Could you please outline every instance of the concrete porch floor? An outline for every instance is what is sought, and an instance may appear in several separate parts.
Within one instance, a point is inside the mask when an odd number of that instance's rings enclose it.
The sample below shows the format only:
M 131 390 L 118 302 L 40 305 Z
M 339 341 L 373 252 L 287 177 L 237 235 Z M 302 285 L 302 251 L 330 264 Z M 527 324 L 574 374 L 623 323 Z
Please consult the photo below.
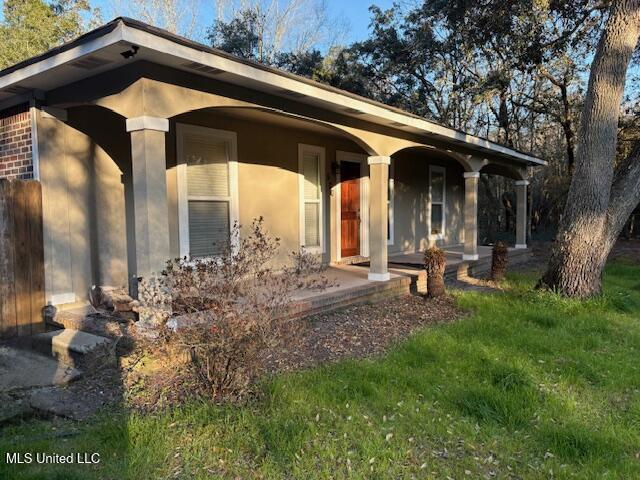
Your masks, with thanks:
M 426 276 L 423 266 L 423 253 L 397 254 L 389 256 L 389 271 L 392 278 L 386 282 L 368 281 L 368 262 L 349 265 L 343 264 L 330 266 L 324 274 L 334 285 L 324 290 L 304 290 L 297 292 L 292 299 L 292 316 L 299 317 L 328 312 L 348 306 L 380 300 L 387 297 L 412 293 L 422 293 L 426 291 Z M 482 275 L 490 270 L 492 246 L 478 246 L 479 260 L 472 262 L 462 261 L 463 246 L 446 247 L 447 258 L 446 279 L 456 279 L 466 275 Z M 516 263 L 530 258 L 531 253 L 530 249 L 521 249 L 509 248 L 510 263 Z
M 414 253 L 402 253 L 389 255 L 389 264 L 418 266 L 422 268 L 424 261 L 424 252 L 418 252 Z M 443 249 L 446 254 L 448 267 L 456 267 L 464 262 L 462 260 L 464 245 L 455 245 L 457 246 L 445 247 Z M 492 252 L 492 247 L 488 246 L 478 246 L 479 261 L 486 258 L 491 258 Z M 509 252 L 517 251 L 516 249 L 510 247 Z

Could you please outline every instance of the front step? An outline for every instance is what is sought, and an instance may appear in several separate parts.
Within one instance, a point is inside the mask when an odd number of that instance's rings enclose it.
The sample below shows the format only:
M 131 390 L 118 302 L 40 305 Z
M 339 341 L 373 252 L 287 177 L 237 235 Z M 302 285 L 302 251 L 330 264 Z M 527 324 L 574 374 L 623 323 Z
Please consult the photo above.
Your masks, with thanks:
M 90 367 L 113 365 L 117 362 L 115 352 L 116 342 L 110 339 L 74 329 L 63 329 L 38 334 L 28 337 L 32 349 L 54 357 L 60 362 L 73 367 Z
M 121 336 L 129 324 L 134 321 L 134 316 L 133 312 L 120 312 L 112 313 L 103 311 L 99 311 L 89 304 L 58 310 L 52 307 L 45 308 L 45 321 L 47 326 L 55 330 L 60 329 L 77 330 L 108 338 L 117 338 Z

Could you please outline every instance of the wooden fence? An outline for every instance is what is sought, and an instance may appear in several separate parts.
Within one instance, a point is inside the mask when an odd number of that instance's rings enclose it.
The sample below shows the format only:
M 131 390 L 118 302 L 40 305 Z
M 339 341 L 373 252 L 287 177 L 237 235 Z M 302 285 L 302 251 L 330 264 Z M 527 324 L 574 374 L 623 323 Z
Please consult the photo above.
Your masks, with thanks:
M 0 179 L 0 339 L 33 334 L 44 330 L 43 309 L 45 305 L 41 186 L 39 182 L 31 180 L 27 181 Z

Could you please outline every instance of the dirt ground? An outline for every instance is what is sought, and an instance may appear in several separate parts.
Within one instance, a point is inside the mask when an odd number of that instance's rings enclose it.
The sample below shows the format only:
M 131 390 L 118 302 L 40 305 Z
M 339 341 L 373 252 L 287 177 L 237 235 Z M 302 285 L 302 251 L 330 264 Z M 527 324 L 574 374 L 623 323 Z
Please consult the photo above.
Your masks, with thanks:
M 334 312 L 310 317 L 305 320 L 305 330 L 299 343 L 290 349 L 271 353 L 267 360 L 272 371 L 285 371 L 312 366 L 320 363 L 336 361 L 345 358 L 357 358 L 370 357 L 382 354 L 390 345 L 405 338 L 418 328 L 454 321 L 464 314 L 450 297 L 432 299 L 416 295 L 409 295 L 384 300 L 384 304 L 370 303 L 351 307 Z

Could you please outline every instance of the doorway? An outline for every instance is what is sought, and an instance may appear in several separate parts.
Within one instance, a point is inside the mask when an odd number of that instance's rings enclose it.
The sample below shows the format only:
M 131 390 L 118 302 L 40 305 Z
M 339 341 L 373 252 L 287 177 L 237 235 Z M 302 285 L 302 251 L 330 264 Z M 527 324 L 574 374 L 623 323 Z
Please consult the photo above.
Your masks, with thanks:
M 341 232 L 341 258 L 355 256 L 360 254 L 361 210 L 361 187 L 360 189 L 361 165 L 359 162 L 346 161 L 340 161 L 340 182 Z

